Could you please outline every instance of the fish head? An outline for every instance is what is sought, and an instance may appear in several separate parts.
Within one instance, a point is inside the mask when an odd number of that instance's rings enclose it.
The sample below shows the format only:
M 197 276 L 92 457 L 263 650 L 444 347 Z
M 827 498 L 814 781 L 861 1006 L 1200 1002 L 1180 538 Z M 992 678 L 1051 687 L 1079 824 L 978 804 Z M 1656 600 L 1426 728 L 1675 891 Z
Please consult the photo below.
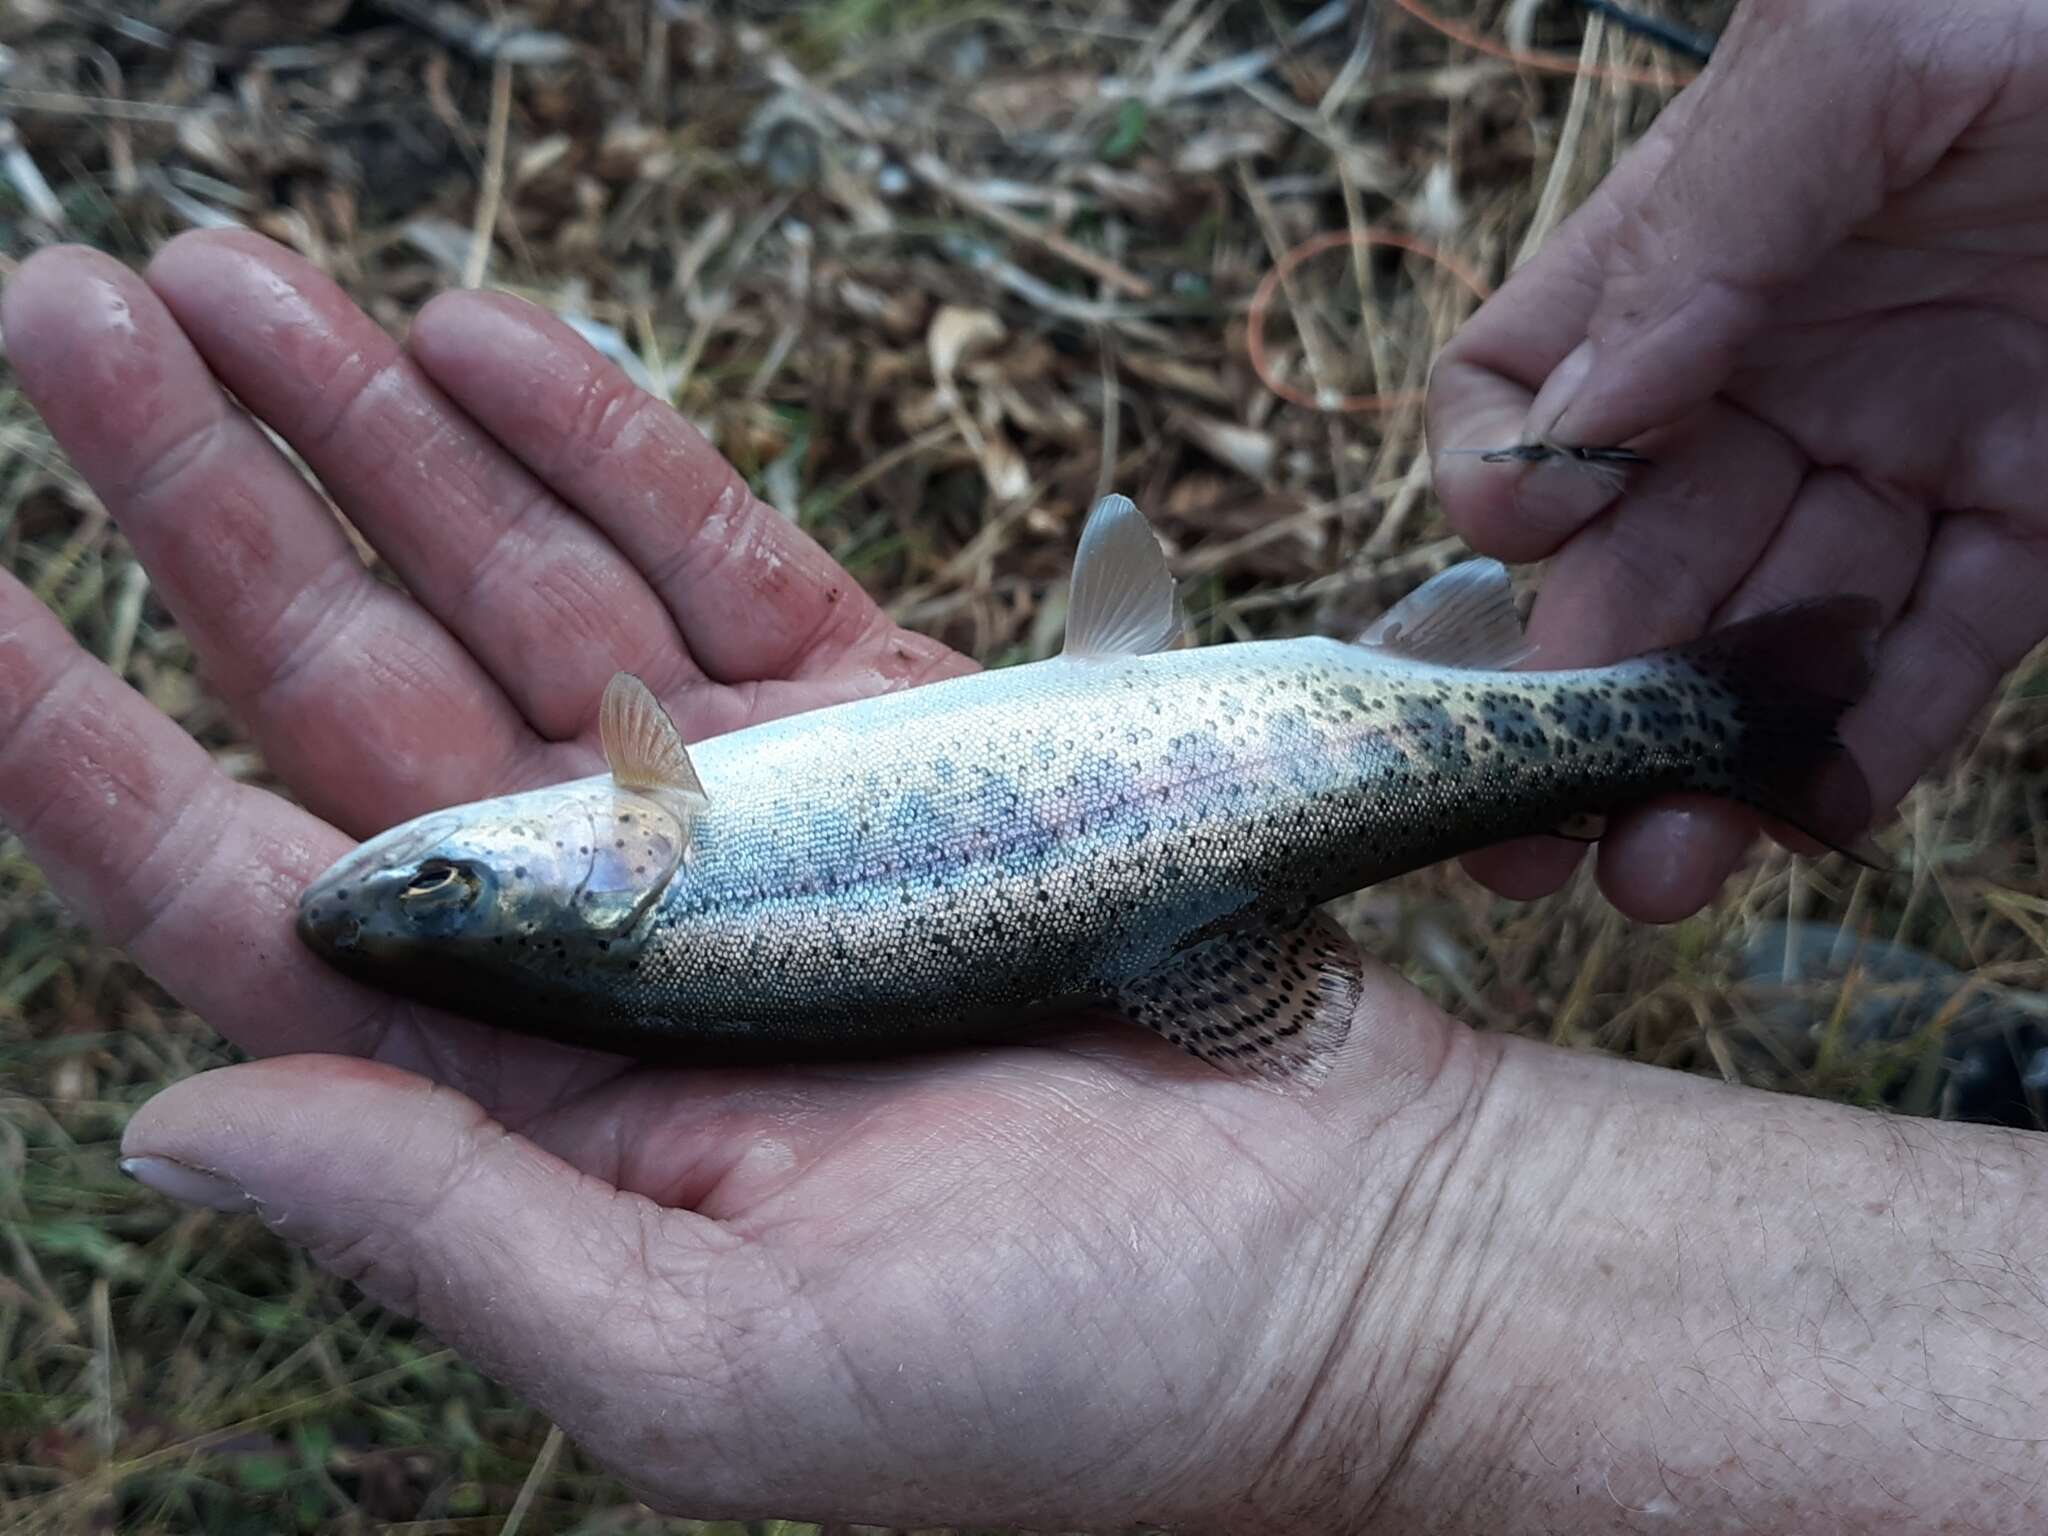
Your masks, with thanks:
M 298 931 L 307 945 L 339 968 L 400 991 L 445 1002 L 451 977 L 486 991 L 530 985 L 606 953 L 631 932 L 682 870 L 688 845 L 689 809 L 658 793 L 627 788 L 601 777 L 429 813 L 367 841 L 308 886 L 299 900 Z

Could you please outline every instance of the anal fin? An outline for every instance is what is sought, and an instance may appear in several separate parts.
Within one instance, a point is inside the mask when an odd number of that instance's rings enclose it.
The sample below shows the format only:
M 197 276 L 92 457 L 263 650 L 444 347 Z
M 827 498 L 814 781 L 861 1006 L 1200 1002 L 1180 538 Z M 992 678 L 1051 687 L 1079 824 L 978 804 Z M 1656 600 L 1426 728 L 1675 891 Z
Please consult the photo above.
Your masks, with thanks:
M 1110 1000 L 1116 1011 L 1228 1074 L 1311 1085 L 1326 1073 L 1332 1056 L 1346 1040 L 1362 991 L 1363 956 L 1350 936 L 1320 909 L 1289 925 L 1264 925 L 1222 934 L 1191 947 L 1165 966 L 1118 988 Z

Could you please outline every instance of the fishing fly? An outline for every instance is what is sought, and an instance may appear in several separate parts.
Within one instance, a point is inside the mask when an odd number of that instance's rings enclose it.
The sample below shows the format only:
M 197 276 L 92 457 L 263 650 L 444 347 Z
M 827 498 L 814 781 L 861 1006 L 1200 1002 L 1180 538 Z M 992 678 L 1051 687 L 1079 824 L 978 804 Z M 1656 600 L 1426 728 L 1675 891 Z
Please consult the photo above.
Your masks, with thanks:
M 1629 469 L 1650 465 L 1653 461 L 1637 451 L 1622 446 L 1591 446 L 1569 445 L 1549 439 L 1537 439 L 1503 447 L 1448 449 L 1446 454 L 1456 456 L 1474 456 L 1486 463 L 1502 464 L 1515 463 L 1532 465 L 1554 463 L 1582 471 L 1617 491 L 1624 486 Z

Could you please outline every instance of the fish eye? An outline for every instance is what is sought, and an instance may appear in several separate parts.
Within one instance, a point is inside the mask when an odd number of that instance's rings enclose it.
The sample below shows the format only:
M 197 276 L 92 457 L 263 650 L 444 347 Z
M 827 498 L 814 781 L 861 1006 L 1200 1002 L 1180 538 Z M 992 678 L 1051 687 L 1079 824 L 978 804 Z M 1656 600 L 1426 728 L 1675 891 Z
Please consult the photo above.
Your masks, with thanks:
M 472 869 L 449 860 L 436 858 L 423 861 L 399 893 L 400 900 L 408 902 L 432 902 L 437 907 L 452 899 L 466 905 L 478 892 L 481 883 Z
M 457 877 L 456 867 L 450 862 L 442 860 L 430 860 L 421 865 L 405 888 L 403 894 L 409 896 L 425 895 L 445 886 Z

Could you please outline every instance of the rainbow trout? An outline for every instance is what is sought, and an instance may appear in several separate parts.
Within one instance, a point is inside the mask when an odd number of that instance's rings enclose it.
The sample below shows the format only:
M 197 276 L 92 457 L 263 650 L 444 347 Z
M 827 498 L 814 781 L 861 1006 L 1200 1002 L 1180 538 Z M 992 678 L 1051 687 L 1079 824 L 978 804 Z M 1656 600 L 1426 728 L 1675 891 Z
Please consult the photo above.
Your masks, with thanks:
M 491 1023 L 637 1055 L 726 1062 L 884 1051 L 1005 1033 L 1045 1006 L 1109 1009 L 1228 1071 L 1311 1078 L 1346 1032 L 1359 991 L 1362 957 L 1320 904 L 1383 879 L 1525 833 L 1598 834 L 1593 818 L 1679 789 L 1735 798 L 1842 848 L 1869 820 L 1869 790 L 1834 735 L 1834 721 L 1865 687 L 1876 606 L 1850 597 L 1780 609 L 1686 646 L 1596 670 L 1509 671 L 1526 649 L 1504 568 L 1471 560 L 1421 586 L 1354 642 L 1309 637 L 1174 650 L 1181 626 L 1164 553 L 1132 502 L 1111 496 L 1094 509 L 1079 544 L 1062 655 L 774 721 L 687 746 L 648 690 L 621 674 L 601 701 L 608 774 L 431 813 L 367 842 L 305 890 L 298 929 L 319 955 L 369 983 Z

